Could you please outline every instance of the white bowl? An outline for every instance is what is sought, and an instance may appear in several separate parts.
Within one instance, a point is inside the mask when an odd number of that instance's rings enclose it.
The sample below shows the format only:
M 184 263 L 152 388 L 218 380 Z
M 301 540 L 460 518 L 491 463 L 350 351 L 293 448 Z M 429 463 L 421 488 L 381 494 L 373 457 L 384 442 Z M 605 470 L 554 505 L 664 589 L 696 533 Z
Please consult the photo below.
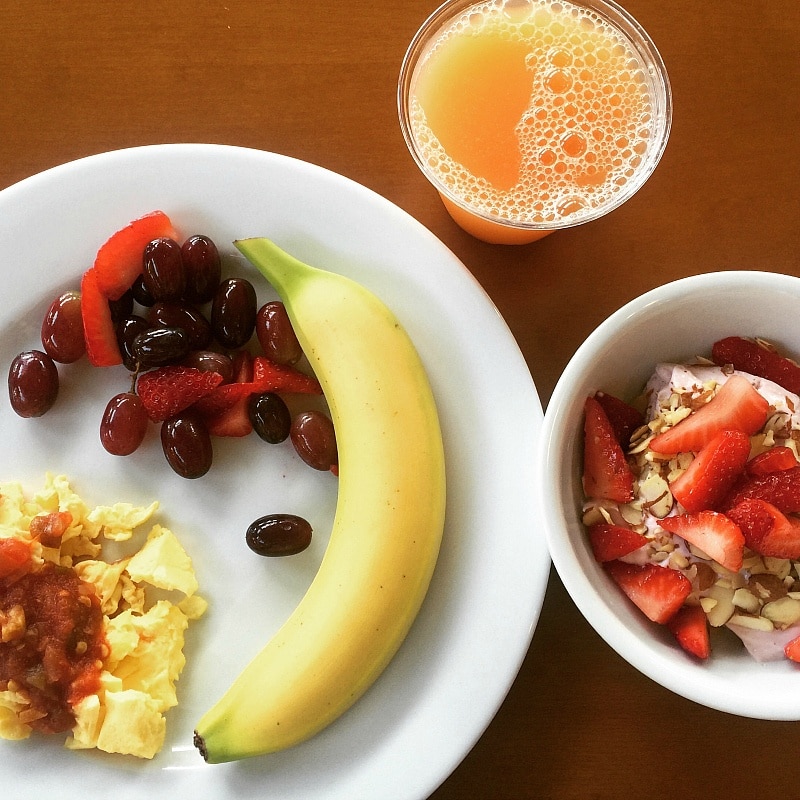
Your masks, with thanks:
M 787 660 L 765 663 L 755 662 L 732 635 L 723 642 L 714 637 L 712 656 L 703 663 L 684 653 L 666 627 L 652 623 L 622 594 L 593 557 L 581 519 L 581 488 L 584 398 L 600 389 L 623 398 L 633 398 L 641 389 L 658 361 L 683 361 L 698 355 L 708 355 L 714 341 L 729 335 L 757 336 L 770 340 L 788 354 L 800 355 L 800 278 L 755 271 L 731 271 L 699 275 L 675 281 L 644 294 L 610 316 L 583 343 L 564 370 L 547 407 L 538 456 L 538 506 L 544 515 L 552 560 L 565 587 L 584 616 L 609 645 L 638 670 L 672 691 L 705 706 L 750 718 L 800 720 L 800 667 Z

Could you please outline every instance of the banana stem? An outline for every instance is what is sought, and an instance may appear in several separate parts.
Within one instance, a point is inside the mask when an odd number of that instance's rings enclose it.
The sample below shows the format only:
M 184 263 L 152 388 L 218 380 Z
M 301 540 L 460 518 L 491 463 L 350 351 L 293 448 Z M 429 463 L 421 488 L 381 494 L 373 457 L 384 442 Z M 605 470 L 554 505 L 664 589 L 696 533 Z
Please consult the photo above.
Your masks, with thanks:
M 251 262 L 276 290 L 284 301 L 290 294 L 294 286 L 308 279 L 312 274 L 321 271 L 316 268 L 302 262 L 282 249 L 268 238 L 260 237 L 235 240 L 233 245 Z

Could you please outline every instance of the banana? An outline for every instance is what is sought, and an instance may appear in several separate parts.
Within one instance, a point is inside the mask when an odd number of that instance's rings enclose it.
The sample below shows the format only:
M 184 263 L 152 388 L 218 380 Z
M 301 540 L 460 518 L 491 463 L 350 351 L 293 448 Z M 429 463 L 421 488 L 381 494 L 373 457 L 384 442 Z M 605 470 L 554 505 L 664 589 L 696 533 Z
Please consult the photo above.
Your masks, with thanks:
M 339 449 L 339 484 L 336 510 L 329 543 L 315 578 L 294 612 L 220 699 L 197 723 L 194 742 L 208 763 L 221 763 L 281 750 L 307 740 L 339 717 L 370 687 L 395 654 L 411 626 L 426 594 L 439 552 L 445 514 L 445 475 L 443 445 L 436 407 L 426 373 L 411 340 L 390 310 L 374 295 L 351 279 L 301 263 L 265 238 L 235 241 L 236 247 L 261 271 L 279 294 L 328 401 Z

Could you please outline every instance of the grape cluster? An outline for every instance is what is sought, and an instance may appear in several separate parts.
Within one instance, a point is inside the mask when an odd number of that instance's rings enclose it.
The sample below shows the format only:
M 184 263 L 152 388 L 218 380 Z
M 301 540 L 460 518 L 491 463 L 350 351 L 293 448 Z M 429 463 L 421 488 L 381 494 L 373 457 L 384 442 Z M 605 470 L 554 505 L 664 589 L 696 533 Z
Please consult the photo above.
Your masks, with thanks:
M 220 253 L 209 236 L 193 235 L 181 244 L 170 238 L 156 238 L 144 247 L 141 274 L 119 300 L 109 302 L 122 362 L 132 375 L 129 389 L 111 397 L 100 420 L 100 439 L 104 448 L 113 455 L 131 455 L 144 440 L 150 420 L 141 398 L 135 390 L 140 373 L 167 365 L 183 365 L 220 374 L 222 384 L 235 382 L 244 362 L 256 352 L 281 365 L 295 365 L 304 356 L 283 304 L 275 300 L 258 307 L 255 288 L 245 277 L 223 278 Z M 42 349 L 22 352 L 13 360 L 8 373 L 9 398 L 14 412 L 23 417 L 37 417 L 47 412 L 57 400 L 59 385 L 57 363 L 70 364 L 82 358 L 86 351 L 80 292 L 71 290 L 52 300 L 41 326 Z M 246 410 L 252 430 L 265 442 L 276 444 L 290 439 L 300 457 L 309 465 L 319 470 L 337 469 L 337 452 L 332 423 L 325 413 L 313 409 L 293 415 L 282 397 L 271 391 L 249 396 Z M 212 438 L 202 417 L 190 408 L 162 422 L 160 436 L 165 458 L 174 471 L 185 478 L 199 478 L 212 467 Z

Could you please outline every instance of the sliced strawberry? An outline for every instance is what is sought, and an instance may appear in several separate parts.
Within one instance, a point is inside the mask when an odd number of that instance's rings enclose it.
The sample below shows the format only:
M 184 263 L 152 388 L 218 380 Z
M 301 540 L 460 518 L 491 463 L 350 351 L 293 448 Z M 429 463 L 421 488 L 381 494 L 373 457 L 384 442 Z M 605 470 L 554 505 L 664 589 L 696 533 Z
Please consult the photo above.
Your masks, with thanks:
M 95 270 L 91 268 L 84 273 L 81 284 L 81 308 L 88 361 L 94 366 L 112 366 L 123 363 L 119 348 L 108 300 L 100 290 Z
M 738 430 L 748 435 L 752 435 L 762 428 L 767 418 L 769 404 L 758 392 L 747 379 L 740 375 L 731 375 L 709 402 L 674 426 L 654 437 L 650 443 L 650 448 L 657 453 L 669 454 L 683 452 L 697 452 L 722 430 Z
M 252 374 L 248 380 L 221 385 L 198 404 L 198 409 L 205 415 L 213 416 L 222 413 L 242 401 L 246 402 L 250 395 L 271 392 L 282 394 L 292 393 L 307 394 L 321 394 L 322 390 L 316 378 L 307 375 L 292 367 L 280 365 L 262 356 L 255 356 L 252 362 Z
M 674 635 L 682 648 L 687 652 L 701 659 L 707 659 L 710 655 L 710 642 L 707 618 L 701 606 L 682 606 L 667 623 L 667 626 Z
M 785 446 L 776 445 L 750 459 L 746 466 L 746 470 L 747 474 L 752 476 L 763 475 L 770 473 L 793 468 L 800 465 L 792 449 Z
M 595 394 L 595 398 L 603 408 L 615 433 L 617 440 L 624 449 L 628 447 L 632 433 L 645 422 L 644 415 L 637 409 L 615 396 L 600 391 Z
M 141 374 L 137 381 L 137 392 L 150 420 L 158 422 L 163 421 L 188 408 L 196 402 L 211 393 L 224 380 L 221 374 L 211 371 L 203 371 L 190 367 L 174 365 L 168 365 Z
M 770 503 L 759 499 L 747 499 L 728 510 L 725 514 L 739 526 L 744 536 L 747 547 L 764 556 L 782 558 L 800 559 L 800 520 L 787 516 Z
M 787 658 L 796 662 L 800 662 L 800 635 L 787 643 L 784 648 L 784 652 Z
M 630 502 L 634 496 L 633 484 L 634 477 L 608 418 L 600 403 L 593 397 L 588 397 L 585 403 L 583 488 L 587 497 L 608 499 L 622 503 Z
M 735 336 L 721 339 L 712 346 L 712 360 L 720 366 L 732 365 L 735 369 L 755 375 L 777 383 L 785 389 L 796 394 L 800 394 L 800 367 L 793 361 L 754 340 Z
M 667 517 L 658 522 L 663 529 L 679 536 L 697 547 L 718 563 L 730 570 L 735 572 L 741 569 L 745 539 L 742 531 L 737 524 L 726 516 L 718 512 L 706 510 L 700 512 Z
M 674 498 L 689 512 L 697 512 L 708 509 L 716 509 L 728 494 L 743 471 L 750 454 L 750 438 L 739 430 L 723 430 L 714 436 L 697 454 L 686 469 L 670 486 Z
M 648 539 L 643 535 L 623 526 L 604 523 L 598 523 L 588 528 L 588 533 L 593 552 L 597 561 L 601 563 L 616 560 L 638 549 L 647 543 Z
M 253 378 L 253 358 L 245 351 L 238 351 L 234 361 L 234 370 L 235 382 L 218 387 L 206 397 L 198 401 L 194 407 L 202 416 L 210 434 L 219 437 L 244 437 L 252 431 L 252 424 L 248 411 L 248 404 Z
M 230 408 L 212 415 L 204 416 L 208 431 L 212 436 L 223 437 L 243 437 L 249 435 L 253 429 L 247 406 L 248 397 L 245 397 Z
M 785 513 L 800 512 L 800 464 L 789 469 L 779 470 L 760 475 L 746 476 L 735 485 L 725 501 L 727 507 L 735 506 L 743 500 L 755 498 L 766 501 Z
M 143 266 L 143 252 L 146 245 L 154 239 L 163 237 L 175 239 L 177 235 L 169 217 L 161 211 L 155 211 L 132 222 L 111 236 L 98 251 L 94 265 L 100 290 L 109 300 L 117 300 L 127 291 L 142 272 Z
M 619 561 L 607 562 L 605 567 L 611 577 L 634 604 L 653 622 L 666 623 L 680 608 L 692 590 L 691 582 L 680 572 L 672 568 L 659 566 L 653 564 L 635 565 Z
M 279 364 L 264 356 L 255 356 L 253 360 L 253 383 L 258 386 L 257 392 L 275 392 L 281 394 L 293 393 L 302 394 L 322 394 L 322 389 L 316 378 L 308 375 L 291 366 Z
M 9 583 L 14 581 L 26 574 L 30 570 L 31 562 L 31 549 L 28 543 L 15 537 L 0 538 L 0 580 L 4 580 Z

